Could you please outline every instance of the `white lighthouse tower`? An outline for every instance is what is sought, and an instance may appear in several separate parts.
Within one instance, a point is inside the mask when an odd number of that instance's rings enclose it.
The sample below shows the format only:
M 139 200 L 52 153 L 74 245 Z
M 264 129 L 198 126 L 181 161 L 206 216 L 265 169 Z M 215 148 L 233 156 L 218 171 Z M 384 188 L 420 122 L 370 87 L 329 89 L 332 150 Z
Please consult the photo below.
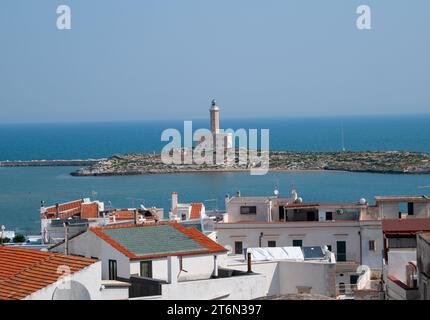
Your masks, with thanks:
M 212 134 L 214 134 L 214 135 L 219 133 L 220 125 L 220 114 L 219 116 L 220 109 L 218 105 L 217 107 L 216 100 L 212 98 L 211 107 L 209 110 L 210 112 L 210 125 Z
M 211 106 L 209 110 L 210 112 L 210 126 L 214 141 L 214 146 L 223 146 L 224 149 L 227 149 L 232 148 L 233 144 L 233 137 L 231 133 L 220 133 L 220 109 L 218 105 L 217 104 L 215 99 L 212 99 L 211 104 Z

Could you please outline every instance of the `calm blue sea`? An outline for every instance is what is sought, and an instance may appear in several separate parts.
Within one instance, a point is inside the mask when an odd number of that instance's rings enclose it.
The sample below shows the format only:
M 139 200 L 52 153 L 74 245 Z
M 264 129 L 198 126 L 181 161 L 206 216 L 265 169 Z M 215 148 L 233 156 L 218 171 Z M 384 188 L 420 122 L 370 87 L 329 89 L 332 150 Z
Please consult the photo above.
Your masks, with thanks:
M 40 199 L 49 204 L 85 197 L 96 198 L 106 202 L 111 201 L 113 207 L 130 207 L 143 203 L 148 206 L 169 208 L 170 192 L 179 191 L 180 201 L 204 201 L 209 208 L 224 208 L 223 200 L 226 193 L 234 194 L 239 188 L 243 194 L 271 194 L 275 186 L 279 185 L 282 194 L 288 194 L 293 186 L 306 201 L 355 201 L 362 197 L 371 199 L 377 194 L 430 194 L 430 175 L 394 175 L 334 172 L 307 172 L 271 173 L 264 176 L 251 176 L 247 173 L 217 173 L 158 175 L 118 177 L 73 177 L 68 174 L 77 169 L 70 167 L 46 167 L 42 168 L 0 168 L 0 223 L 8 228 L 29 233 L 39 233 L 39 209 Z M 271 149 L 305 151 L 338 151 L 342 147 L 342 126 L 346 150 L 402 150 L 430 152 L 430 116 L 379 116 L 371 117 L 259 119 L 249 120 L 232 119 L 222 121 L 222 128 L 270 128 Z M 0 125 L 0 160 L 61 159 L 80 159 L 105 157 L 119 153 L 160 151 L 164 144 L 160 140 L 161 131 L 170 127 L 182 129 L 183 121 L 146 121 L 125 123 L 45 124 L 16 124 Z M 208 127 L 207 120 L 194 121 L 194 128 Z

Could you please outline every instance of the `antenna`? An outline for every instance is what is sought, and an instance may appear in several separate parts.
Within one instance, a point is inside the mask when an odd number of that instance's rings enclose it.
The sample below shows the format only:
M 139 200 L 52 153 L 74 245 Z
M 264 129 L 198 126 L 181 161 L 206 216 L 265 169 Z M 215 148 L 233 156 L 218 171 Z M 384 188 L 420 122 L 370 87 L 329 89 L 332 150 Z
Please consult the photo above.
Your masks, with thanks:
M 341 123 L 341 140 L 342 148 L 342 152 L 345 152 L 346 151 L 345 144 L 344 135 L 344 131 L 343 120 Z

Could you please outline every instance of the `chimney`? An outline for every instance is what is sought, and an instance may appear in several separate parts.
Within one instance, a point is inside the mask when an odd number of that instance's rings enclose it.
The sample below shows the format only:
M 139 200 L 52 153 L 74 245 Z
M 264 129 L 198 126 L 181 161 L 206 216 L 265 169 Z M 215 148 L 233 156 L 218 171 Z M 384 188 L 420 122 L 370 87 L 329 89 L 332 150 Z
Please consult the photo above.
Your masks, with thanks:
M 177 283 L 178 281 L 178 274 L 180 270 L 179 265 L 178 257 L 176 256 L 169 256 L 167 260 L 168 260 L 168 283 L 173 284 Z
M 178 200 L 178 196 L 177 192 L 172 192 L 171 199 L 171 208 L 173 213 L 176 214 L 177 212 Z
M 68 255 L 69 250 L 68 245 L 68 222 L 65 221 L 63 224 L 64 228 L 64 233 L 65 237 L 64 242 L 64 254 L 67 255 Z
M 59 214 L 60 216 L 59 211 L 59 205 L 57 202 L 55 206 L 56 214 L 56 218 L 59 218 Z
M 252 263 L 251 258 L 251 254 L 249 251 L 247 254 L 247 273 L 252 273 L 252 269 L 251 264 Z
M 43 208 L 44 208 L 45 204 L 46 203 L 42 200 L 40 203 L 40 207 Z
M 236 193 L 236 197 L 240 197 L 241 195 L 240 190 L 239 189 Z
M 135 208 L 134 211 L 133 216 L 134 220 L 134 224 L 137 224 L 137 211 Z
M 217 257 L 218 256 L 214 255 L 214 266 L 213 277 L 217 278 L 218 276 L 218 268 L 217 261 Z

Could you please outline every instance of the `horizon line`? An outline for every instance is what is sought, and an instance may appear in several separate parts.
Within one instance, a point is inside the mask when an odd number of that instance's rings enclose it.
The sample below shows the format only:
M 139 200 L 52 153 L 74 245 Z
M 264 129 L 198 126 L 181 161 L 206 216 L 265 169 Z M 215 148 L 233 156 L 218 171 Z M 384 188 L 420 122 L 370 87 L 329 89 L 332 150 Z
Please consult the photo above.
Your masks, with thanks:
M 263 120 L 308 119 L 316 119 L 321 118 L 325 119 L 334 118 L 345 119 L 349 118 L 390 117 L 401 117 L 424 116 L 430 116 L 430 112 L 426 113 L 392 113 L 388 114 L 384 113 L 370 114 L 352 114 L 344 115 L 340 114 L 328 115 L 302 115 L 280 116 L 258 116 L 252 117 L 232 116 L 222 117 L 222 120 Z M 208 121 L 209 117 L 194 117 L 193 119 L 185 117 L 180 118 L 175 117 L 169 118 L 160 118 L 156 117 L 152 119 L 134 119 L 102 120 L 74 120 L 68 121 L 61 120 L 39 121 L 0 121 L 0 125 L 41 125 L 45 124 L 49 125 L 58 124 L 90 124 L 95 123 L 100 124 L 107 123 L 135 123 L 157 121 L 157 122 L 172 121 Z

